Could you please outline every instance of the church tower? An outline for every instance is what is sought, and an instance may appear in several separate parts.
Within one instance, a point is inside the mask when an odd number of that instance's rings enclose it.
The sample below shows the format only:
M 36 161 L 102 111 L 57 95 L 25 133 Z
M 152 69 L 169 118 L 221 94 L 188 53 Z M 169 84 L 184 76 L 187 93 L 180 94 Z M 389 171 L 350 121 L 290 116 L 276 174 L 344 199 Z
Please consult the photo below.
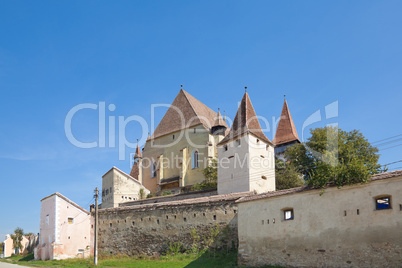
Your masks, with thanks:
M 274 148 L 273 144 L 265 135 L 262 130 L 256 114 L 249 97 L 247 91 L 243 97 L 228 135 L 218 144 L 218 194 L 226 194 L 238 192 L 253 191 L 260 193 L 275 190 L 275 166 Z
M 137 143 L 136 153 L 135 151 L 134 159 L 134 163 L 131 170 L 130 175 L 132 177 L 136 179 L 142 184 L 142 154 L 139 146 Z
M 284 102 L 279 123 L 273 141 L 275 145 L 275 154 L 276 158 L 284 160 L 284 153 L 287 147 L 291 146 L 300 142 L 293 120 L 290 113 L 286 99 L 285 98 Z

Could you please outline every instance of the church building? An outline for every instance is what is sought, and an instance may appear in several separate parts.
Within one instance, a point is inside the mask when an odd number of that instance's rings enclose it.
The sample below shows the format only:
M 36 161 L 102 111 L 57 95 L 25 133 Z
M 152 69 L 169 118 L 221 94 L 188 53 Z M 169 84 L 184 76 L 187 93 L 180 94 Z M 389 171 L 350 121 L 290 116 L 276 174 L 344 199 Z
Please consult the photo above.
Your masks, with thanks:
M 148 137 L 142 151 L 138 145 L 135 152 L 134 161 L 130 174 L 125 173 L 117 168 L 113 168 L 103 176 L 102 188 L 103 202 L 102 208 L 109 207 L 116 207 L 120 203 L 143 198 L 150 193 L 160 193 L 167 191 L 175 194 L 205 180 L 202 170 L 210 165 L 212 159 L 218 159 L 218 194 L 223 194 L 252 191 L 259 193 L 270 191 L 275 191 L 275 158 L 283 158 L 283 153 L 287 147 L 300 142 L 285 99 L 281 116 L 274 140 L 271 142 L 262 131 L 258 118 L 247 92 L 244 94 L 230 130 L 219 110 L 215 112 L 187 92 L 181 89 L 153 133 Z

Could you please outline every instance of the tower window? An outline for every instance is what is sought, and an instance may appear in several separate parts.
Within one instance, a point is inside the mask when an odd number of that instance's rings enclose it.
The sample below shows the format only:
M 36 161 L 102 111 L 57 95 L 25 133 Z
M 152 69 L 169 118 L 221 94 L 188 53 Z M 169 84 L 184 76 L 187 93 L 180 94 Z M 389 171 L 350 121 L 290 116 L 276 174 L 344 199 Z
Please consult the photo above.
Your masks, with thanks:
M 241 140 L 239 139 L 236 140 L 237 146 L 240 146 L 241 142 Z
M 228 146 L 226 145 L 224 145 L 224 151 L 227 151 L 228 150 Z
M 175 135 L 172 136 L 173 140 L 175 139 Z

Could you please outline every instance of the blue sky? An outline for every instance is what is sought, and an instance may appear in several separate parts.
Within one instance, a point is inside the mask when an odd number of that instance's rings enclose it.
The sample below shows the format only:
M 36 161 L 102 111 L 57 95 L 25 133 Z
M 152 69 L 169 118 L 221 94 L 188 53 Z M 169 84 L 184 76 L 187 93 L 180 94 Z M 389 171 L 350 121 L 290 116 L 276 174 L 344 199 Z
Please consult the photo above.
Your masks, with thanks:
M 151 103 L 171 103 L 183 83 L 184 89 L 214 110 L 220 107 L 229 117 L 233 117 L 246 85 L 257 114 L 271 119 L 280 115 L 285 93 L 300 137 L 303 123 L 316 110 L 325 111 L 325 105 L 338 101 L 339 116 L 308 126 L 315 127 L 335 122 L 344 130 L 358 129 L 372 142 L 402 134 L 400 102 L 402 95 L 402 68 L 401 1 L 365 1 L 77 1 L 1 1 L 0 6 L 0 89 L 1 94 L 0 119 L 1 214 L 0 219 L 0 238 L 20 226 L 27 232 L 39 232 L 40 199 L 58 191 L 87 209 L 91 203 L 94 187 L 101 187 L 101 176 L 114 165 L 129 173 L 129 149 L 124 160 L 119 160 L 117 148 L 103 148 L 79 149 L 67 140 L 64 129 L 65 116 L 74 106 L 84 103 L 116 105 L 115 112 L 107 110 L 106 117 L 139 115 L 150 123 Z M 86 109 L 79 112 L 74 118 L 72 128 L 77 139 L 88 142 L 98 140 L 98 111 Z M 402 143 L 399 136 L 380 147 L 382 164 L 401 160 L 400 147 L 392 147 Z M 132 123 L 127 126 L 126 137 L 133 142 L 142 135 L 139 125 Z M 391 170 L 402 166 L 399 162 L 390 166 Z M 163 115 L 163 109 L 158 109 L 157 120 Z M 271 140 L 274 135 L 271 131 L 266 133 Z M 307 127 L 303 135 L 309 135 Z

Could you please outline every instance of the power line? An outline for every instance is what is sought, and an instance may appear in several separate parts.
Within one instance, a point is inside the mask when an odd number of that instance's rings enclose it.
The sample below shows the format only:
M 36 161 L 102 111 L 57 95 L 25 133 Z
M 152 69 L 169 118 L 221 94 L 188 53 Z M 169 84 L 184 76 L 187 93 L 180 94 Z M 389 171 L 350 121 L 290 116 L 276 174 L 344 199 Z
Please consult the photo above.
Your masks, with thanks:
M 376 147 L 380 147 L 386 145 L 394 143 L 402 140 L 402 138 L 400 138 L 398 139 L 382 143 L 378 145 L 376 145 Z
M 402 144 L 399 144 L 397 145 L 385 148 L 380 149 L 380 151 L 387 150 L 385 149 L 390 149 L 395 147 L 402 146 Z
M 372 144 L 380 142 L 391 139 L 397 137 L 402 136 L 402 134 L 401 134 L 394 136 L 380 140 L 370 143 Z
M 383 166 L 389 165 L 397 163 L 402 162 L 402 160 L 398 160 L 400 161 L 397 161 L 389 163 L 384 164 Z

